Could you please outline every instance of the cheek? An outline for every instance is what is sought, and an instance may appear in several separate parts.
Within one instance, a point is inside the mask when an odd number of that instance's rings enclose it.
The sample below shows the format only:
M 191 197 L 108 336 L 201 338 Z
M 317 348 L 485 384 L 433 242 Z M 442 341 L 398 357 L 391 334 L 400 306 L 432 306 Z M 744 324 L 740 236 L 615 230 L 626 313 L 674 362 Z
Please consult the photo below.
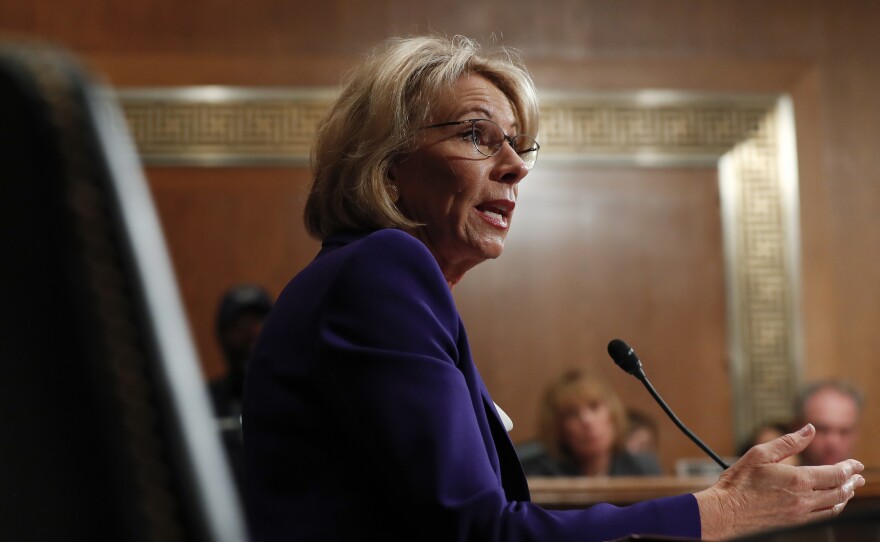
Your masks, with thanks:
M 600 422 L 601 426 L 608 437 L 613 439 L 615 431 L 610 414 L 607 410 L 600 418 Z
M 450 183 L 450 191 L 456 203 L 460 205 L 470 204 L 479 198 L 482 192 L 482 185 L 478 171 L 474 171 L 475 168 L 466 166 L 456 167 Z
M 414 181 L 422 184 L 421 193 L 428 199 L 427 203 L 437 212 L 444 214 L 465 214 L 474 204 L 480 194 L 480 188 L 479 177 L 472 165 L 461 161 L 451 161 L 441 156 L 426 164 L 425 174 Z
M 454 181 L 447 185 L 447 190 L 439 196 L 438 201 L 443 200 L 445 205 L 444 213 L 454 224 L 469 231 L 473 227 L 479 227 L 480 223 L 473 211 L 482 200 L 484 195 L 481 184 L 470 177 L 460 173 L 456 175 Z
M 563 421 L 561 425 L 561 433 L 564 438 L 571 438 L 579 434 L 582 430 L 581 423 L 576 419 L 570 418 Z

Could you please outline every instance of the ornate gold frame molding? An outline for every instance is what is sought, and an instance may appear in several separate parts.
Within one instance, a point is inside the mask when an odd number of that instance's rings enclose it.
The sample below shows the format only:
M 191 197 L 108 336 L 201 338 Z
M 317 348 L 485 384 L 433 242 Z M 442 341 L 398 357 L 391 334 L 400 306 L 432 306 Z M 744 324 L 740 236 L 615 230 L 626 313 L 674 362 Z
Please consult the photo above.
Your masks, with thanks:
M 755 425 L 767 419 L 788 417 L 800 382 L 799 257 L 798 194 L 793 112 L 786 96 L 640 91 L 620 93 L 559 92 L 542 94 L 541 161 L 563 161 L 642 167 L 718 167 L 727 272 L 728 331 L 737 439 L 747 436 Z M 150 165 L 234 166 L 239 165 L 303 165 L 308 163 L 310 145 L 319 121 L 336 92 L 332 89 L 266 89 L 227 87 L 182 87 L 162 89 L 127 89 L 117 93 L 144 163 Z
M 327 89 L 307 90 L 204 86 L 121 90 L 117 93 L 144 164 L 152 165 L 238 166 L 249 165 L 300 165 L 308 163 L 310 147 L 319 121 L 335 95 L 335 90 Z

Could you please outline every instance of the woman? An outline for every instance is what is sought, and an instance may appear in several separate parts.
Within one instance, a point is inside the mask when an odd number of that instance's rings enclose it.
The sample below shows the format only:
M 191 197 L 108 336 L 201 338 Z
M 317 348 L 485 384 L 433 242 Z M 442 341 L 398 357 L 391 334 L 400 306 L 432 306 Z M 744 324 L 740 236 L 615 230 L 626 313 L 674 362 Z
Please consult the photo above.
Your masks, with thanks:
M 715 537 L 823 516 L 852 495 L 838 476 L 845 468 L 848 480 L 860 467 L 855 461 L 809 476 L 791 471 L 778 472 L 772 461 L 799 450 L 813 434 L 809 425 L 804 434 L 756 448 L 715 487 L 700 493 L 647 502 L 623 509 L 599 505 L 584 511 L 545 511 L 529 502 L 528 488 L 512 444 L 472 361 L 465 332 L 450 290 L 470 268 L 501 253 L 517 200 L 518 186 L 537 158 L 537 105 L 532 80 L 507 51 L 495 59 L 481 57 L 470 40 L 426 37 L 392 40 L 353 72 L 321 127 L 313 152 L 314 183 L 304 212 L 307 229 L 324 243 L 319 255 L 283 290 L 262 330 L 246 377 L 243 422 L 247 467 L 246 502 L 256 540 L 606 540 L 634 532 Z
M 643 454 L 630 454 L 625 447 L 625 439 L 628 433 L 627 411 L 619 398 L 606 383 L 582 370 L 573 369 L 564 373 L 546 388 L 539 410 L 539 450 L 528 455 L 519 454 L 524 472 L 530 476 L 626 476 L 659 475 L 662 471 L 654 456 Z

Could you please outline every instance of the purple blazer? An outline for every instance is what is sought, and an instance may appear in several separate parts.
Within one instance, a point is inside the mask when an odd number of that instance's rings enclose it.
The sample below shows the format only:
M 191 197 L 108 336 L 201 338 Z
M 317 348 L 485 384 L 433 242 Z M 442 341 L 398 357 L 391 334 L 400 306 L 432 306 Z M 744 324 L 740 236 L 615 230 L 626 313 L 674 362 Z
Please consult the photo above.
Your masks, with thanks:
M 264 326 L 246 376 L 243 422 L 247 469 L 245 498 L 252 535 L 257 541 L 282 540 L 593 541 L 610 540 L 634 533 L 700 537 L 699 511 L 693 495 L 664 498 L 626 507 L 597 505 L 584 510 L 548 511 L 530 502 L 528 487 L 514 449 L 472 359 L 466 334 L 449 288 L 433 256 L 419 240 L 399 230 L 388 229 L 370 233 L 339 235 L 326 240 L 318 257 L 285 287 Z

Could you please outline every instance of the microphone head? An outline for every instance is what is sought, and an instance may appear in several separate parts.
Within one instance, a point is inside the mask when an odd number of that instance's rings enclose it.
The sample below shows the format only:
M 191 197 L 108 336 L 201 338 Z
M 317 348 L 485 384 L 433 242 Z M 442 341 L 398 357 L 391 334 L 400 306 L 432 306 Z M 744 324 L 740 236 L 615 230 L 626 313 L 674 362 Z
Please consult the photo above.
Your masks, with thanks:
M 617 365 L 626 372 L 637 377 L 644 374 L 642 370 L 642 364 L 632 348 L 623 341 L 619 339 L 614 339 L 608 345 L 608 353 Z

